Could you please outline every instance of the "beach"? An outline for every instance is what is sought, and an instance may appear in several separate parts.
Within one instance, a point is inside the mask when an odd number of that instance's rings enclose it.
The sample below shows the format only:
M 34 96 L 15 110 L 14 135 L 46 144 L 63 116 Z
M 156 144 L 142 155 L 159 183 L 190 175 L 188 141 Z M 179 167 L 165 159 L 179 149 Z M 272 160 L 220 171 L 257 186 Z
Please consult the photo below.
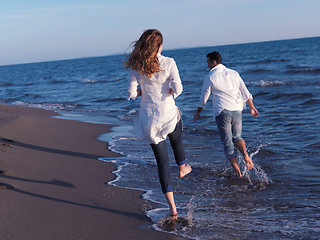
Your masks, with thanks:
M 118 55 L 15 65 L 0 66 L 0 171 L 5 170 L 8 175 L 0 175 L 0 182 L 14 186 L 13 190 L 0 189 L 1 215 L 1 239 L 89 239 L 147 239 L 174 239 L 178 236 L 193 239 L 262 239 L 319 239 L 320 229 L 320 174 L 319 170 L 320 88 L 320 37 L 289 40 L 170 50 L 163 51 L 164 56 L 172 57 L 176 61 L 183 86 L 183 93 L 174 100 L 182 112 L 183 128 L 183 140 L 187 161 L 192 167 L 193 171 L 181 180 L 178 176 L 177 167 L 168 141 L 171 174 L 176 204 L 181 218 L 188 220 L 188 227 L 178 227 L 168 235 L 161 224 L 168 214 L 168 208 L 160 187 L 156 162 L 150 145 L 133 134 L 132 120 L 140 107 L 140 99 L 127 101 L 127 90 L 130 72 L 122 66 L 126 55 Z M 215 50 L 222 54 L 224 66 L 238 71 L 252 95 L 260 116 L 254 120 L 247 106 L 243 111 L 243 127 L 242 135 L 255 168 L 251 171 L 246 171 L 243 158 L 239 156 L 239 164 L 244 177 L 240 180 L 235 177 L 233 169 L 226 157 L 213 114 L 211 99 L 201 113 L 201 117 L 195 124 L 193 117 L 198 105 L 203 79 L 208 73 L 206 54 Z
M 110 131 L 110 125 L 102 124 L 93 124 L 76 121 L 53 118 L 56 113 L 40 109 L 16 106 L 0 105 L 0 177 L 1 187 L 0 191 L 1 219 L 0 229 L 1 239 L 6 240 L 12 239 L 16 240 L 59 239 L 65 240 L 88 239 L 182 239 L 167 233 L 156 231 L 151 228 L 152 221 L 143 213 L 154 205 L 141 198 L 141 191 L 118 188 L 105 183 L 116 177 L 112 173 L 115 169 L 114 164 L 98 161 L 98 157 L 117 157 L 121 155 L 112 152 L 107 149 L 107 143 L 96 140 L 99 135 Z

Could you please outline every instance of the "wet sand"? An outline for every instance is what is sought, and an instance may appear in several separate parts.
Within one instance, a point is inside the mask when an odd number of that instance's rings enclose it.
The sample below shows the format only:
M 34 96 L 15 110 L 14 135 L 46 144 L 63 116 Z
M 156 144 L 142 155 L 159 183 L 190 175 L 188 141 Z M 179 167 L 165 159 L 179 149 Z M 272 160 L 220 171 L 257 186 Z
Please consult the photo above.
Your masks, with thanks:
M 118 157 L 119 155 L 108 150 L 107 144 L 96 139 L 99 135 L 110 131 L 111 125 L 85 123 L 76 121 L 52 118 L 54 112 L 38 109 L 24 107 L 0 105 L 0 205 L 1 209 L 0 220 L 1 239 L 28 240 L 47 239 L 75 240 L 80 239 L 86 240 L 127 239 L 183 239 L 170 234 L 156 231 L 151 228 L 152 221 L 144 214 L 144 210 L 149 209 L 154 204 L 142 199 L 140 191 L 117 188 L 106 184 L 115 177 L 112 172 L 116 167 L 112 164 L 96 160 L 100 157 Z

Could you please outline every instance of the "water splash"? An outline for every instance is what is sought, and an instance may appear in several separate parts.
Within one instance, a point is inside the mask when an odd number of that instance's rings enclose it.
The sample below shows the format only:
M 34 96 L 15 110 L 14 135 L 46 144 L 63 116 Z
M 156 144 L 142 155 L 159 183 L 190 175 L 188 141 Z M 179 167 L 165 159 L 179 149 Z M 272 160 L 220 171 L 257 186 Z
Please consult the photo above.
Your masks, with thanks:
M 186 218 L 188 222 L 188 226 L 192 226 L 194 212 L 195 208 L 194 203 L 194 199 L 197 197 L 193 195 L 190 200 L 187 206 L 187 214 Z
M 258 186 L 259 187 L 263 187 L 271 183 L 273 183 L 272 182 L 262 168 L 256 163 L 254 163 L 253 171 L 249 171 L 244 163 L 244 170 L 242 174 L 244 177 L 248 179 L 250 186 L 254 187 Z M 253 157 L 258 154 L 261 150 L 262 148 L 266 146 L 266 144 L 261 144 L 256 151 L 250 154 L 250 157 L 253 162 Z M 243 163 L 245 162 L 243 161 L 242 161 Z

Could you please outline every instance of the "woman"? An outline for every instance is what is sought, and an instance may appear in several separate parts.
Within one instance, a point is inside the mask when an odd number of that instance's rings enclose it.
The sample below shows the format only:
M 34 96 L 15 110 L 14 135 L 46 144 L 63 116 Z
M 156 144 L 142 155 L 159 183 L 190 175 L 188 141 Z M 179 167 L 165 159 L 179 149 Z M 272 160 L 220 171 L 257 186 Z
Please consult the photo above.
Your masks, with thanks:
M 134 42 L 134 47 L 132 52 L 128 57 L 126 64 L 126 68 L 130 68 L 130 78 L 128 90 L 128 99 L 134 99 L 139 96 L 141 96 L 140 110 L 138 115 L 134 119 L 134 128 L 137 135 L 147 140 L 150 144 L 154 153 L 157 163 L 160 183 L 162 191 L 166 198 L 170 208 L 170 215 L 177 216 L 177 211 L 174 200 L 169 169 L 169 158 L 165 141 L 168 135 L 173 150 L 176 162 L 179 167 L 179 177 L 183 177 L 192 171 L 190 165 L 185 163 L 185 157 L 184 148 L 182 142 L 182 125 L 181 114 L 175 103 L 174 99 L 182 93 L 182 86 L 177 67 L 175 61 L 171 58 L 165 57 L 161 55 L 163 39 L 161 32 L 155 29 L 149 29 L 142 34 L 138 41 Z M 140 84 L 141 89 L 137 89 Z

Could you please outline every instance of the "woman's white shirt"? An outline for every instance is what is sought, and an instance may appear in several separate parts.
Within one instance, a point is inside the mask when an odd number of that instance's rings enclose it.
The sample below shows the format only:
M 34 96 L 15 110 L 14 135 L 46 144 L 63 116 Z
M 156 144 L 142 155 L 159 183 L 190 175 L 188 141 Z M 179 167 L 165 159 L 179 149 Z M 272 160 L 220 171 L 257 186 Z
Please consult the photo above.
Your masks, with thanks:
M 128 100 L 137 98 L 137 89 L 140 84 L 142 95 L 141 94 L 140 111 L 135 116 L 133 120 L 134 130 L 137 136 L 145 139 L 150 143 L 156 144 L 166 139 L 167 135 L 173 132 L 178 122 L 181 118 L 181 112 L 175 104 L 175 98 L 181 94 L 183 89 L 177 66 L 174 59 L 158 54 L 158 59 L 160 63 L 160 67 L 161 71 L 153 74 L 151 78 L 134 70 L 130 70 L 130 78 L 128 90 Z M 174 92 L 173 97 L 170 93 L 170 86 Z

